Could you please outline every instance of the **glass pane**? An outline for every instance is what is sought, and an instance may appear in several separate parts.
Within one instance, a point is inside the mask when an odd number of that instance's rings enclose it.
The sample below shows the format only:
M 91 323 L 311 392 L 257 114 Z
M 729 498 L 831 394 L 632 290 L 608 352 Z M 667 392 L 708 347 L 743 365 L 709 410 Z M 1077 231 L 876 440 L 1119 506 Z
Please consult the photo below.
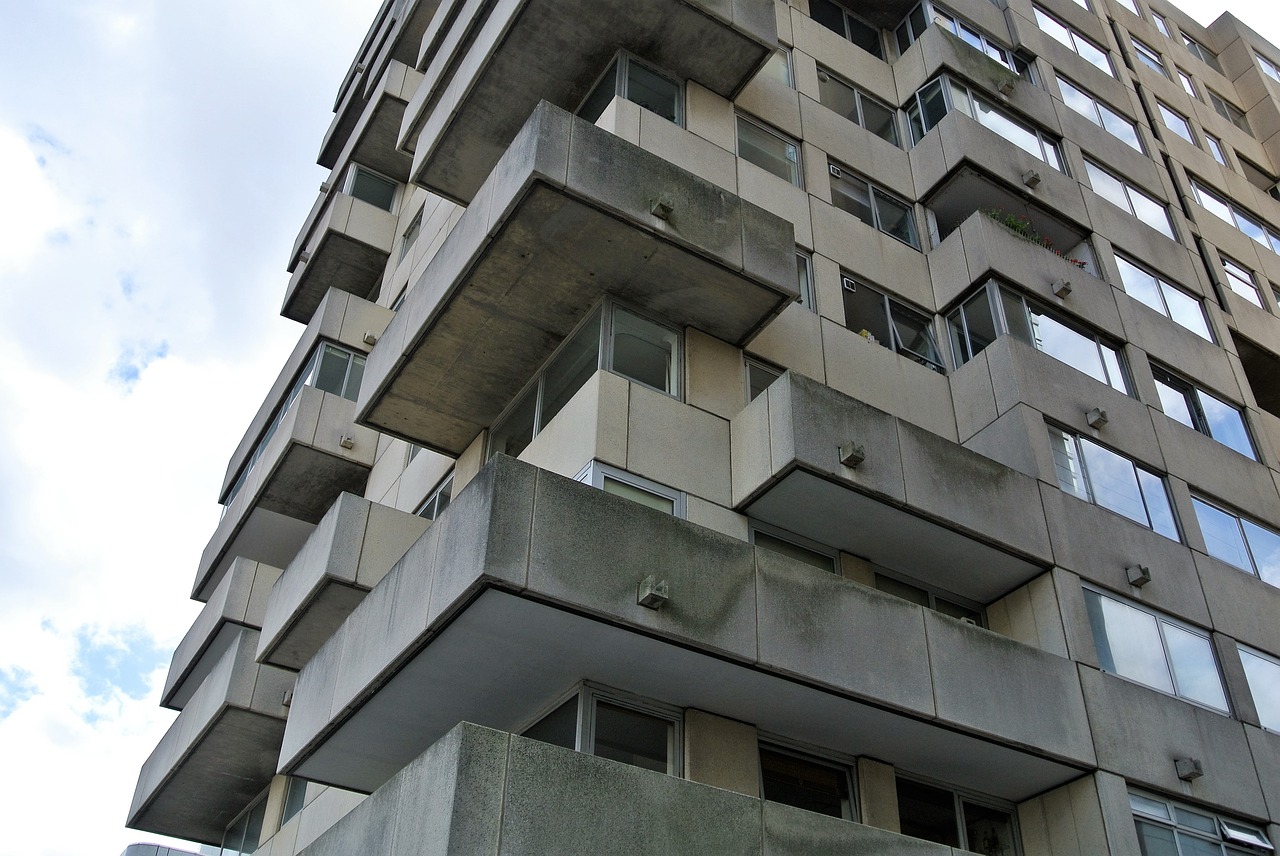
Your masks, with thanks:
M 850 818 L 848 777 L 844 770 L 793 756 L 761 748 L 760 753 L 761 777 L 764 799 L 835 817 Z
M 548 424 L 578 390 L 582 387 L 598 368 L 599 360 L 600 318 L 598 309 L 579 329 L 546 368 L 543 383 L 543 397 L 540 429 Z
M 1174 238 L 1173 226 L 1166 207 L 1154 199 L 1132 188 L 1128 188 L 1133 213 L 1140 220 L 1163 234 L 1167 237 Z
M 1149 522 L 1133 462 L 1084 438 L 1078 439 L 1093 500 L 1099 505 L 1121 514 L 1147 527 Z
M 1172 694 L 1174 688 L 1165 658 L 1160 635 L 1155 617 L 1147 613 L 1086 589 L 1084 594 L 1101 668 Z
M 854 122 L 859 122 L 858 100 L 856 91 L 824 70 L 820 69 L 818 74 L 820 103 L 837 113 Z
M 1195 428 L 1195 421 L 1192 414 L 1192 407 L 1183 388 L 1176 388 L 1160 378 L 1156 377 L 1156 384 L 1162 411 L 1168 416 L 1189 427 Z
M 831 175 L 832 205 L 853 215 L 869 226 L 876 226 L 871 205 L 870 188 L 866 183 L 845 173 L 840 177 Z
M 490 443 L 490 454 L 505 454 L 516 458 L 528 445 L 534 436 L 534 424 L 537 396 L 537 385 L 535 384 L 501 422 L 493 427 Z
M 675 501 L 670 497 L 661 495 L 621 480 L 607 476 L 603 476 L 602 488 L 604 492 L 627 499 L 650 508 L 669 514 L 675 514 Z
M 1167 820 L 1171 819 L 1169 808 L 1164 802 L 1152 799 L 1130 792 L 1129 797 L 1131 808 L 1136 812 L 1141 812 Z
M 1202 390 L 1197 390 L 1198 399 L 1207 424 L 1209 433 L 1215 440 L 1252 459 L 1256 459 L 1252 445 L 1240 411 Z
M 1166 283 L 1162 283 L 1162 295 L 1168 308 L 1170 317 L 1178 324 L 1190 330 L 1208 341 L 1212 341 L 1212 336 L 1200 301 Z
M 1164 479 L 1139 467 L 1137 472 L 1145 503 L 1150 519 L 1150 526 L 1157 533 L 1176 541 L 1181 541 Z
M 1222 856 L 1222 846 L 1215 841 L 1209 841 L 1186 834 L 1178 831 L 1177 836 L 1182 856 Z
M 246 819 L 243 852 L 251 853 L 259 848 L 267 801 L 264 797 L 251 809 Z
M 754 545 L 776 552 L 825 571 L 834 573 L 836 570 L 834 557 L 807 548 L 782 538 L 777 537 L 763 531 L 755 530 L 752 534 Z
M 845 287 L 843 291 L 846 327 L 855 332 L 865 335 L 887 348 L 893 348 L 893 342 L 887 316 L 884 296 L 867 286 L 858 284 L 855 288 Z
M 923 114 L 923 129 L 926 133 L 930 130 L 947 114 L 947 104 L 943 91 L 942 82 L 939 80 L 922 90 L 919 100 Z
M 851 16 L 846 19 L 849 30 L 848 38 L 856 46 L 876 57 L 883 59 L 884 55 L 881 43 L 879 30 L 872 27 Z
M 574 696 L 562 704 L 525 731 L 523 736 L 546 743 L 570 749 L 577 749 L 578 715 L 578 694 Z
M 798 153 L 796 146 L 790 142 L 740 117 L 737 122 L 738 134 L 738 153 L 740 157 L 793 184 L 799 184 Z
M 1108 384 L 1115 389 L 1126 394 L 1129 392 L 1126 379 L 1122 368 L 1118 351 L 1104 344 L 1099 343 L 1098 347 L 1107 373 Z
M 348 366 L 350 361 L 350 355 L 346 352 L 329 345 L 325 345 L 322 351 L 313 383 L 315 387 L 337 395 L 342 395 L 346 379 Z
M 1168 623 L 1162 623 L 1166 643 L 1178 694 L 1184 697 L 1223 711 L 1228 709 L 1217 666 L 1209 639 Z
M 1116 260 L 1125 292 L 1141 302 L 1163 314 L 1167 314 L 1161 294 L 1157 277 L 1138 267 L 1122 257 L 1117 256 Z
M 609 104 L 617 94 L 617 62 L 613 62 L 590 95 L 586 98 L 578 112 L 579 116 L 589 122 L 593 123 L 597 121 Z
M 971 353 L 976 354 L 995 341 L 999 334 L 994 313 L 990 304 L 989 290 L 985 287 L 963 304 L 963 310 L 968 332 L 968 345 Z M 1022 311 L 1020 305 L 1017 310 Z
M 1192 183 L 1196 198 L 1200 205 L 1210 213 L 1230 224 L 1234 225 L 1234 218 L 1229 206 L 1215 195 L 1206 190 L 1198 184 Z
M 933 366 L 942 367 L 941 356 L 937 348 L 931 321 L 926 317 L 890 301 L 890 313 L 895 332 L 898 349 Z
M 626 92 L 627 99 L 673 122 L 679 122 L 680 87 L 676 83 L 661 76 L 633 60 L 628 60 L 627 66 L 628 70 Z
M 596 706 L 595 713 L 593 755 L 664 773 L 670 771 L 670 750 L 674 734 L 674 727 L 671 721 L 599 701 Z
M 761 77 L 771 78 L 790 88 L 794 88 L 794 83 L 791 71 L 791 66 L 788 53 L 781 49 L 774 52 L 767 61 L 761 73 Z
M 915 604 L 926 607 L 930 605 L 929 593 L 925 590 L 898 580 L 877 573 L 874 578 L 875 587 L 879 590 Z
M 863 124 L 865 128 L 874 134 L 896 146 L 900 145 L 895 116 L 895 112 L 887 107 L 865 96 L 860 96 L 863 119 Z
M 1259 578 L 1275 586 L 1280 586 L 1280 535 L 1242 518 L 1241 523 Z
M 968 621 L 982 627 L 984 623 L 981 612 L 941 598 L 935 598 L 934 607 L 938 612 L 951 617 Z
M 964 800 L 962 803 L 968 851 L 989 856 L 1014 856 L 1017 852 L 1013 830 L 1012 818 L 1009 812 L 969 802 Z
M 1136 824 L 1142 856 L 1179 856 L 1177 847 L 1172 829 L 1136 820 Z
M 295 777 L 290 777 L 288 784 L 281 820 L 282 825 L 287 822 L 301 811 L 305 803 L 307 780 Z
M 981 99 L 975 99 L 976 114 L 975 118 L 983 125 L 1014 145 L 1037 158 L 1044 159 L 1039 139 L 1035 132 L 1022 123 L 1015 120 L 991 104 Z
M 1035 339 L 1034 343 L 1037 348 L 1049 355 L 1104 383 L 1108 383 L 1108 377 L 1102 362 L 1096 341 L 1064 325 L 1055 318 L 1032 306 L 1030 312 Z
M 1049 438 L 1058 482 L 1061 489 L 1083 500 L 1089 501 L 1088 490 L 1081 467 L 1074 438 L 1061 430 L 1049 428 Z
M 1269 659 L 1265 659 L 1251 652 L 1239 649 L 1240 656 L 1260 722 L 1264 727 L 1274 731 L 1280 731 L 1280 665 Z
M 384 210 L 391 211 L 393 207 L 397 185 L 396 183 L 361 168 L 357 168 L 353 181 L 350 195 Z
M 1038 347 L 1034 337 L 1031 322 L 1027 308 L 1022 298 L 1002 288 L 999 290 L 1001 305 L 1007 332 L 1019 340 L 1034 347 Z
M 364 356 L 353 354 L 351 358 L 351 365 L 346 384 L 342 394 L 344 398 L 353 401 L 357 401 L 362 381 L 366 360 Z
M 678 353 L 677 333 L 669 329 L 620 309 L 614 309 L 613 317 L 612 352 L 611 367 L 613 371 L 638 382 L 673 395 L 678 395 L 677 367 Z
M 879 219 L 879 229 L 913 247 L 919 246 L 915 225 L 910 206 L 876 192 L 874 196 Z
M 1086 169 L 1092 189 L 1101 196 L 1117 206 L 1127 211 L 1132 211 L 1123 183 L 1107 172 L 1097 167 L 1091 161 L 1086 161 Z
M 1159 110 L 1161 114 L 1163 122 L 1168 128 L 1188 142 L 1194 144 L 1194 140 L 1190 126 L 1186 119 L 1173 111 L 1162 103 L 1158 103 Z
M 1081 37 L 1076 36 L 1074 42 L 1076 52 L 1089 63 L 1110 76 L 1115 76 L 1107 53 L 1097 46 Z
M 768 367 L 755 363 L 747 363 L 748 401 L 752 401 L 757 397 L 780 376 L 778 372 Z
M 899 778 L 897 782 L 897 792 L 901 834 L 956 847 L 960 846 L 954 795 L 949 791 L 928 785 Z
M 815 301 L 811 273 L 811 266 L 810 259 L 807 254 L 796 253 L 797 281 L 801 304 L 812 309 L 815 305 Z
M 1108 132 L 1139 152 L 1143 151 L 1142 145 L 1133 122 L 1125 118 L 1105 105 L 1099 104 L 1098 108 L 1102 119 L 1103 126 Z
M 1237 518 L 1211 505 L 1193 497 L 1193 504 L 1208 554 L 1251 573 L 1253 569 Z
M 1073 110 L 1089 119 L 1096 124 L 1100 124 L 1100 118 L 1093 98 L 1060 76 L 1058 82 L 1064 103 Z
M 847 37 L 844 22 L 844 12 L 839 6 L 830 0 L 810 0 L 809 6 L 810 16 L 813 20 L 843 37 Z

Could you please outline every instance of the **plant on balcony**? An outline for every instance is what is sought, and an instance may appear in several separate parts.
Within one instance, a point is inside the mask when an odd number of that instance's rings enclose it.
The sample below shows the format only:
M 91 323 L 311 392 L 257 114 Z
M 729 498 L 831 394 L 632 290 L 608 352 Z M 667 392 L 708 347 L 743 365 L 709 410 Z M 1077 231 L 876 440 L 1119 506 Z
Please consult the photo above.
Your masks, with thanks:
M 1062 258 L 1078 268 L 1084 269 L 1087 265 L 1085 261 L 1066 256 L 1062 250 L 1054 247 L 1052 241 L 1046 236 L 1040 234 L 1034 227 L 1030 220 L 1016 213 L 1006 212 L 1000 209 L 991 209 L 983 208 L 981 212 L 1022 239 L 1031 243 L 1036 244 Z

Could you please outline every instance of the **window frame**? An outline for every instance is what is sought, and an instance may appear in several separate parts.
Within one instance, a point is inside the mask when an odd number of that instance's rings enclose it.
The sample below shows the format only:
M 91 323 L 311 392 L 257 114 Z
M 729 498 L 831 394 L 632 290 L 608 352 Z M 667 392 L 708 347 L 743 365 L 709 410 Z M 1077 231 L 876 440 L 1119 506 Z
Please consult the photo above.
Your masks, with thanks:
M 573 111 L 575 115 L 595 124 L 614 98 L 622 98 L 653 114 L 668 120 L 680 127 L 685 127 L 685 87 L 682 79 L 654 66 L 625 50 L 619 50 L 611 59 L 604 69 L 595 79 L 587 94 Z M 653 110 L 630 97 L 629 92 L 631 83 L 630 68 L 633 63 L 654 76 L 672 85 L 675 89 L 674 118 L 666 116 Z M 592 115 L 586 115 L 584 111 L 593 103 L 606 80 L 612 72 L 614 80 L 614 90 L 612 96 L 597 103 L 600 110 Z
M 1280 235 L 1265 225 L 1263 219 L 1250 214 L 1208 187 L 1197 176 L 1189 176 L 1195 200 L 1204 210 L 1227 223 L 1257 243 L 1280 255 Z M 1227 212 L 1231 217 L 1223 217 L 1223 212 Z
M 1280 734 L 1280 660 L 1274 656 L 1237 642 L 1237 649 L 1245 675 L 1246 681 L 1261 727 L 1266 730 Z M 1257 669 L 1251 670 L 1250 660 L 1245 658 L 1251 658 L 1261 664 L 1264 669 L 1274 673 L 1271 675 L 1260 675 Z M 1255 677 L 1259 678 L 1255 685 Z
M 267 827 L 266 817 L 269 789 L 259 794 L 225 827 L 219 849 L 219 856 L 248 856 L 260 848 L 264 831 Z M 243 828 L 239 830 L 239 844 L 229 850 L 228 835 L 232 834 L 233 830 L 244 822 Z M 256 836 L 252 846 L 248 846 L 248 836 L 253 829 L 256 821 Z
M 403 184 L 395 179 L 369 167 L 353 161 L 348 168 L 343 183 L 343 193 L 372 207 L 394 214 L 398 213 L 401 197 L 404 190 Z M 377 180 L 392 185 L 393 189 L 391 202 L 387 208 L 356 195 L 354 191 L 356 182 L 362 172 Z
M 1117 77 L 1115 64 L 1106 48 L 1097 44 L 1053 15 L 1033 4 L 1033 12 L 1038 27 L 1046 36 L 1070 50 L 1091 66 L 1113 78 Z M 1105 63 L 1105 67 L 1090 59 L 1080 48 L 1079 42 L 1097 53 Z M 1044 26 L 1046 19 L 1067 35 L 1066 41 Z
M 1271 78 L 1275 82 L 1280 83 L 1280 66 L 1268 58 L 1255 51 L 1254 54 L 1264 75 Z
M 842 803 L 840 819 L 856 822 L 860 821 L 858 799 L 856 769 L 856 758 L 851 758 L 827 751 L 818 751 L 778 736 L 761 732 L 758 737 L 757 755 L 767 752 L 790 758 L 813 766 L 826 768 L 835 772 L 843 778 L 846 791 L 845 798 Z M 765 785 L 765 764 L 761 756 L 759 762 L 759 791 L 760 799 L 831 817 L 837 816 L 820 812 L 767 796 Z
M 1175 852 L 1190 852 L 1182 847 L 1181 836 L 1201 843 L 1210 842 L 1217 844 L 1223 856 L 1236 856 L 1241 853 L 1234 845 L 1247 847 L 1249 853 L 1274 852 L 1274 846 L 1267 837 L 1264 826 L 1223 816 L 1216 812 L 1147 792 L 1129 789 L 1129 801 L 1140 842 L 1142 837 L 1139 824 L 1145 822 L 1168 830 L 1172 833 Z M 1184 814 L 1192 814 L 1210 821 L 1216 832 L 1211 834 L 1207 829 L 1182 822 L 1179 817 Z M 1231 833 L 1232 826 L 1252 833 L 1252 837 L 1240 832 Z M 1162 812 L 1154 811 L 1155 803 L 1164 807 Z
M 796 252 L 797 266 L 797 277 L 799 293 L 798 302 L 811 311 L 817 312 L 816 288 L 814 278 L 814 271 L 811 253 L 797 246 Z
M 401 262 L 407 257 L 421 230 L 424 206 L 420 206 L 401 234 L 397 263 Z
M 1123 210 L 1172 240 L 1178 241 L 1178 232 L 1167 203 L 1161 201 L 1123 179 L 1086 157 L 1084 161 L 1090 190 L 1106 201 L 1118 207 L 1122 207 L 1112 197 L 1104 193 L 1097 186 L 1099 177 L 1105 177 L 1117 183 L 1122 189 L 1127 203 Z M 1135 196 L 1162 210 L 1168 231 L 1159 228 L 1159 225 L 1147 222 L 1139 212 L 1134 200 Z
M 1015 50 L 1005 46 L 998 40 L 946 7 L 928 0 L 924 0 L 912 8 L 893 31 L 892 41 L 900 57 L 917 41 L 930 26 L 937 25 L 944 27 L 949 33 L 980 53 L 1003 66 L 1011 72 L 1034 83 L 1033 67 L 1030 61 Z
M 1172 79 L 1167 66 L 1158 51 L 1131 34 L 1130 38 L 1135 57 L 1141 64 L 1150 70 L 1159 73 L 1167 79 Z
M 828 159 L 828 173 L 833 207 L 852 215 L 868 226 L 918 251 L 923 252 L 919 225 L 917 219 L 914 204 L 884 189 L 870 180 L 834 161 Z M 858 213 L 837 203 L 836 198 L 855 198 L 853 194 L 845 193 L 837 197 L 835 190 L 836 182 L 856 182 L 865 186 L 867 190 L 868 209 L 872 218 L 870 223 Z M 885 228 L 879 200 L 884 199 L 889 204 L 901 206 L 905 211 L 910 240 L 906 240 Z
M 1251 527 L 1280 542 L 1280 533 L 1271 527 L 1231 510 L 1224 504 L 1193 491 L 1191 498 L 1193 509 L 1207 555 L 1232 566 L 1274 587 L 1280 588 L 1280 567 L 1273 571 L 1269 565 L 1261 564 L 1257 556 L 1264 546 L 1260 543 L 1256 544 L 1250 538 Z M 1201 508 L 1206 508 L 1234 521 L 1239 546 L 1243 548 L 1243 556 L 1249 563 L 1247 567 L 1234 559 L 1213 551 L 1204 518 L 1201 514 Z
M 803 190 L 805 186 L 801 146 L 798 141 L 762 121 L 740 111 L 735 111 L 735 156 L 780 179 Z M 742 142 L 743 138 L 742 129 L 744 125 L 752 128 L 757 132 L 782 143 L 794 156 L 793 160 L 784 149 L 783 159 L 791 164 L 791 176 L 785 176 L 765 165 L 743 154 Z
M 749 404 L 765 392 L 771 384 L 781 377 L 785 370 L 761 359 L 744 353 L 745 400 L 745 404 Z M 768 383 L 761 387 L 756 394 L 752 395 L 753 384 L 751 374 L 753 369 L 772 376 Z
M 1211 343 L 1217 343 L 1210 320 L 1202 299 L 1172 283 L 1150 269 L 1116 250 L 1115 257 L 1120 277 L 1120 284 L 1123 291 L 1135 300 L 1167 317 L 1174 323 Z M 1180 322 L 1169 307 L 1169 291 L 1193 302 L 1199 311 L 1199 317 L 1204 326 L 1203 332 Z M 1141 297 L 1137 293 L 1136 283 L 1131 283 L 1125 279 L 1126 267 L 1134 269 L 1138 273 L 1150 278 L 1155 284 L 1155 291 L 1160 301 L 1160 306 L 1156 306 Z
M 1089 438 L 1050 422 L 1046 422 L 1057 483 L 1061 491 L 1096 506 L 1144 528 L 1178 543 L 1183 543 L 1182 530 L 1169 488 L 1166 475 L 1138 463 L 1131 458 Z M 1090 473 L 1089 455 L 1085 454 L 1086 444 L 1113 459 L 1125 462 L 1132 468 L 1133 483 L 1137 487 L 1146 521 L 1139 520 L 1100 497 L 1096 476 Z M 1165 531 L 1164 523 L 1158 521 L 1153 509 L 1156 497 L 1149 497 L 1148 492 L 1157 483 L 1160 489 L 1168 524 L 1173 532 Z M 1059 439 L 1063 440 L 1065 452 L 1070 456 L 1065 467 L 1054 444 Z M 1072 481 L 1069 485 L 1063 477 L 1064 470 L 1071 474 Z
M 934 315 L 919 310 L 881 289 L 860 280 L 847 273 L 841 272 L 842 295 L 845 291 L 856 293 L 859 288 L 864 288 L 880 297 L 885 315 L 885 322 L 893 340 L 885 343 L 874 337 L 869 337 L 869 341 L 876 343 L 939 374 L 945 375 L 947 371 L 942 350 L 939 345 Z M 904 345 L 893 312 L 895 307 L 909 316 L 919 316 L 916 320 L 925 321 L 921 331 L 931 343 L 936 356 L 935 360 Z M 845 305 L 845 328 L 857 333 L 849 324 L 849 315 L 846 300 Z
M 899 148 L 904 148 L 903 136 L 899 121 L 899 110 L 867 93 L 861 88 L 849 82 L 836 73 L 819 64 L 817 71 L 819 86 L 819 103 L 856 124 L 873 135 Z M 822 99 L 822 89 L 824 84 L 834 84 L 849 90 L 853 97 L 856 116 L 840 111 Z M 893 140 L 871 129 L 866 122 L 866 112 L 863 101 L 869 101 L 890 115 Z
M 1213 69 L 1221 74 L 1222 68 L 1217 54 L 1207 48 L 1197 40 L 1188 35 L 1185 31 L 1181 31 L 1182 41 L 1187 51 Z
M 593 458 L 575 474 L 574 480 L 615 496 L 622 496 L 608 490 L 604 480 L 608 479 L 672 503 L 671 516 L 681 519 L 687 519 L 687 496 L 684 492 Z
M 841 21 L 843 25 L 843 32 L 836 31 L 827 23 L 814 17 L 810 8 L 810 18 L 829 31 L 834 32 L 842 38 L 867 53 L 883 61 L 888 61 L 888 55 L 885 48 L 885 37 L 883 29 L 874 25 L 854 12 L 839 0 L 820 0 L 830 4 L 842 13 Z M 878 50 L 868 51 L 863 43 L 853 37 L 853 28 L 850 23 L 850 19 L 867 30 L 869 35 L 874 34 L 876 40 L 875 45 Z
M 1156 103 L 1163 123 L 1166 128 L 1191 145 L 1198 147 L 1194 130 L 1189 118 L 1180 113 L 1157 98 Z
M 433 521 L 451 504 L 454 482 L 455 470 L 451 467 L 413 512 L 416 516 Z
M 987 808 L 1007 814 L 1009 818 L 1009 827 L 1013 840 L 1014 856 L 1021 853 L 1021 836 L 1016 805 L 994 797 L 914 774 L 895 770 L 895 791 L 901 781 L 949 793 L 952 798 L 956 839 L 958 843 L 955 847 L 956 852 L 969 851 L 968 831 L 964 810 L 966 804 Z M 918 838 L 905 832 L 900 833 L 919 840 L 933 840 Z M 899 812 L 899 824 L 903 819 L 900 807 Z
M 1222 267 L 1225 278 L 1225 283 L 1230 291 L 1260 309 L 1266 310 L 1261 288 L 1257 283 L 1256 275 L 1252 270 L 1220 252 L 1219 261 Z
M 773 525 L 749 518 L 749 540 L 751 544 L 794 559 L 822 571 L 828 572 L 841 577 L 841 569 L 839 551 L 829 546 Z M 830 561 L 830 566 L 822 566 L 791 554 L 783 552 L 757 542 L 758 533 L 769 539 L 780 541 L 816 557 L 821 557 Z
M 1252 137 L 1253 131 L 1245 113 L 1231 102 L 1207 87 L 1206 92 L 1211 105 L 1218 114 L 1238 129 Z
M 987 628 L 986 606 L 981 603 L 925 583 L 907 575 L 894 571 L 883 573 L 886 569 L 874 564 L 872 568 L 874 587 L 879 591 L 973 626 Z M 904 597 L 896 591 L 891 590 L 892 586 L 900 586 L 912 589 L 924 595 L 925 603 L 914 599 Z M 976 615 L 976 617 L 957 615 L 938 607 L 941 602 Z M 890 588 L 886 588 L 881 582 L 887 582 L 891 584 Z
M 1168 417 L 1208 437 L 1253 461 L 1258 462 L 1258 452 L 1242 408 L 1211 393 L 1192 382 L 1153 362 L 1151 368 L 1157 388 L 1161 411 Z M 1211 422 L 1205 410 L 1205 397 L 1234 412 L 1239 420 L 1239 427 L 1249 451 L 1243 450 L 1221 438 L 1214 436 Z M 1170 394 L 1180 396 L 1190 417 L 1189 424 L 1166 410 L 1163 389 L 1167 389 Z
M 1138 131 L 1138 124 L 1070 79 L 1058 74 L 1057 80 L 1064 105 L 1089 120 L 1109 134 L 1142 154 L 1146 154 L 1146 147 Z M 1093 108 L 1093 115 L 1086 114 L 1077 109 L 1064 93 L 1063 89 L 1069 89 L 1076 95 L 1088 100 Z M 1127 126 L 1132 135 L 1132 141 L 1114 131 L 1107 120 Z

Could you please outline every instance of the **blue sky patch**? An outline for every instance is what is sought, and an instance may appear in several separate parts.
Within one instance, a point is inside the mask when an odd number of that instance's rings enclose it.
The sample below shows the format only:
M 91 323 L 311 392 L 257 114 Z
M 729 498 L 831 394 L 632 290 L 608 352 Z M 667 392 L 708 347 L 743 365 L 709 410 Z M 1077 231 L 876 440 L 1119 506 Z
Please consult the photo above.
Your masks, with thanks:
M 9 669 L 0 669 L 0 720 L 4 719 L 16 710 L 19 705 L 31 698 L 36 694 L 37 689 L 32 679 L 32 674 L 26 670 L 16 667 Z
M 154 640 L 145 630 L 135 627 L 108 634 L 96 634 L 92 628 L 82 627 L 75 634 L 76 652 L 71 671 L 80 681 L 87 696 L 100 699 L 108 699 L 117 691 L 135 700 L 143 699 L 150 690 L 148 679 L 152 672 L 168 660 L 169 653 L 156 645 Z
M 142 347 L 130 347 L 123 351 L 108 374 L 112 380 L 123 384 L 130 389 L 139 378 L 142 372 L 151 362 L 166 357 L 169 352 L 169 345 L 167 341 L 162 341 L 158 345 Z

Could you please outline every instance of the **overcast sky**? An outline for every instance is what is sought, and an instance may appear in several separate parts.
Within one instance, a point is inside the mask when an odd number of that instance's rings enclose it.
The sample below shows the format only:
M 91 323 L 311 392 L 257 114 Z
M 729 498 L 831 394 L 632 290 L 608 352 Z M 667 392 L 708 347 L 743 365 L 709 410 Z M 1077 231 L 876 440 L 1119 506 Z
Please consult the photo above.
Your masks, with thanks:
M 326 173 L 313 163 L 341 80 L 379 0 L 51 0 L 0 0 L 0 155 L 11 189 L 0 209 L 0 526 L 0 803 L 6 820 L 0 856 L 117 856 L 130 841 L 164 841 L 123 827 L 138 771 L 175 715 L 157 706 L 171 652 L 199 610 L 188 598 L 199 557 L 218 520 L 216 496 L 229 457 L 303 328 L 277 316 L 287 280 L 286 255 Z M 1280 41 L 1277 13 L 1259 13 L 1257 3 L 1237 13 L 1266 37 Z M 1209 22 L 1225 7 L 1201 2 L 1183 4 L 1201 22 Z

